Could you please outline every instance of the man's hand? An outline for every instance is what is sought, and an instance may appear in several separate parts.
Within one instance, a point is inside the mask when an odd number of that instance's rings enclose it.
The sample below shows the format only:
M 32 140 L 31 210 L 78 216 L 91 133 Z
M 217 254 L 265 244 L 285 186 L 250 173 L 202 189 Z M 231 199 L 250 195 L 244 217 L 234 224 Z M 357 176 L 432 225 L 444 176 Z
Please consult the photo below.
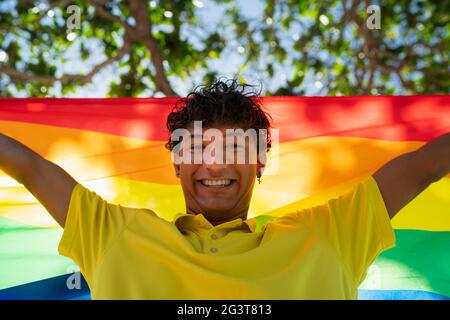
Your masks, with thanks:
M 72 191 L 77 183 L 70 175 L 57 165 L 43 158 L 38 154 L 19 142 L 0 133 L 0 169 L 4 171 L 13 178 L 24 185 L 44 206 L 47 210 L 58 223 L 60 226 L 64 227 Z
M 397 212 L 412 200 L 432 183 L 439 180 L 450 173 L 450 133 L 447 133 L 426 144 L 419 149 L 415 151 L 404 154 L 390 161 L 373 174 L 380 190 L 391 219 L 394 217 Z

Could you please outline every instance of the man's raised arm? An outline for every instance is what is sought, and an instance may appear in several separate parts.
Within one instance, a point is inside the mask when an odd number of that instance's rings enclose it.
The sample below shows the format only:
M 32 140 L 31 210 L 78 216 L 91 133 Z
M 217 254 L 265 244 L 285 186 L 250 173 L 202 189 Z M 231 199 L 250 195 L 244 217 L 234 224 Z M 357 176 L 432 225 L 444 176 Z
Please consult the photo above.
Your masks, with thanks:
M 38 199 L 57 222 L 64 228 L 68 208 L 72 191 L 78 181 L 73 178 L 59 166 L 45 159 L 21 143 L 11 138 L 0 133 L 0 169 L 23 185 Z
M 447 133 L 426 144 L 417 150 L 402 155 L 390 161 L 373 174 L 384 200 L 391 219 L 393 218 L 398 211 L 412 200 L 432 183 L 437 181 L 450 173 L 450 133 Z

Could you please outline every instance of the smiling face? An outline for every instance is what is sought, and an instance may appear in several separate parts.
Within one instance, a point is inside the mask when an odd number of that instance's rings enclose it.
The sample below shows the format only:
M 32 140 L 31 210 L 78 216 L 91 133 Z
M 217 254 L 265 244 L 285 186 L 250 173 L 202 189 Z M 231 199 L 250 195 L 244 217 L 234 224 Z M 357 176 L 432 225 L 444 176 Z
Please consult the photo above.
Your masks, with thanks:
M 187 214 L 202 214 L 214 225 L 239 218 L 246 219 L 256 177 L 261 174 L 264 167 L 266 152 L 270 152 L 271 144 L 271 117 L 264 109 L 260 93 L 255 86 L 244 83 L 240 83 L 235 79 L 221 80 L 219 79 L 208 85 L 197 86 L 186 97 L 177 100 L 172 110 L 167 116 L 166 127 L 171 134 L 165 146 L 168 150 L 172 151 L 175 169 L 179 176 L 185 198 Z M 246 138 L 242 148 L 235 152 L 238 162 L 228 162 L 230 156 L 226 129 L 235 129 L 242 128 L 246 137 L 248 131 L 254 130 L 258 136 L 257 141 Z M 200 151 L 185 149 L 185 145 L 190 145 L 191 135 L 198 135 L 211 133 L 208 129 L 216 129 L 211 139 L 200 139 L 199 146 Z M 256 159 L 251 157 L 248 162 L 242 160 L 242 149 L 247 155 L 252 149 L 259 149 Z M 220 153 L 216 156 L 214 150 L 222 150 L 225 148 L 226 165 L 209 160 L 222 157 Z M 185 161 L 184 155 L 196 155 L 200 152 L 200 161 Z M 217 143 L 222 137 L 226 144 L 218 148 Z M 212 152 L 208 153 L 210 144 L 214 145 Z M 195 126 L 197 122 L 201 122 L 201 129 Z M 212 156 L 204 158 L 205 153 Z
M 264 167 L 261 163 L 251 163 L 247 155 L 245 164 L 237 164 L 235 160 L 230 162 L 224 159 L 223 164 L 215 163 L 208 163 L 204 160 L 199 164 L 184 164 L 174 165 L 175 169 L 179 174 L 180 179 L 185 199 L 187 212 L 191 214 L 197 214 L 201 213 L 214 225 L 239 218 L 246 219 L 257 172 Z M 233 152 L 236 160 L 238 153 L 245 151 L 246 155 L 255 150 L 256 146 L 249 142 L 244 144 L 234 143 L 230 145 L 226 146 L 226 129 L 235 129 L 239 127 L 233 127 L 221 125 L 210 125 L 214 128 L 220 130 L 223 136 L 223 154 L 226 155 L 226 148 L 233 148 Z M 195 142 L 192 138 L 191 144 L 193 153 L 197 150 L 203 149 L 211 142 L 203 141 L 202 148 L 195 149 Z M 193 133 L 192 126 L 186 129 Z M 203 128 L 204 132 L 208 128 Z

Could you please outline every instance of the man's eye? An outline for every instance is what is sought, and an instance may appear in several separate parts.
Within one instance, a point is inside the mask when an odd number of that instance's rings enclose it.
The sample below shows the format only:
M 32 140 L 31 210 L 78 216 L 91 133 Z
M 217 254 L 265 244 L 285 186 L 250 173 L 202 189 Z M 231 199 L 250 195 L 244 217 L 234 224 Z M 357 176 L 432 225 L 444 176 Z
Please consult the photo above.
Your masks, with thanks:
M 203 145 L 199 144 L 192 144 L 191 147 L 191 151 L 202 151 L 203 147 Z
M 230 144 L 229 146 L 228 144 L 228 149 L 239 151 L 243 150 L 244 148 L 243 146 L 238 144 L 233 144 L 235 145 Z

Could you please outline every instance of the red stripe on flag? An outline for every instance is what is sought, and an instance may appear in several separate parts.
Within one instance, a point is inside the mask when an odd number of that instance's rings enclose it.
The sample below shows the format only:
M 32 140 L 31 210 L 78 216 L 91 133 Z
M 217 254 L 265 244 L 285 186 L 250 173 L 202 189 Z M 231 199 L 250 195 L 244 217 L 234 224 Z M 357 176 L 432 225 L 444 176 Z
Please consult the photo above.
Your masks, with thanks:
M 263 104 L 274 119 L 274 126 L 280 129 L 280 142 L 319 136 L 337 136 L 370 138 L 397 141 L 428 141 L 450 130 L 450 95 L 424 95 L 420 96 L 334 97 L 263 97 Z M 165 126 L 166 118 L 178 98 L 120 98 L 78 99 L 56 98 L 0 98 L 0 120 L 25 122 L 94 131 L 124 136 L 160 141 L 167 140 L 168 132 Z

